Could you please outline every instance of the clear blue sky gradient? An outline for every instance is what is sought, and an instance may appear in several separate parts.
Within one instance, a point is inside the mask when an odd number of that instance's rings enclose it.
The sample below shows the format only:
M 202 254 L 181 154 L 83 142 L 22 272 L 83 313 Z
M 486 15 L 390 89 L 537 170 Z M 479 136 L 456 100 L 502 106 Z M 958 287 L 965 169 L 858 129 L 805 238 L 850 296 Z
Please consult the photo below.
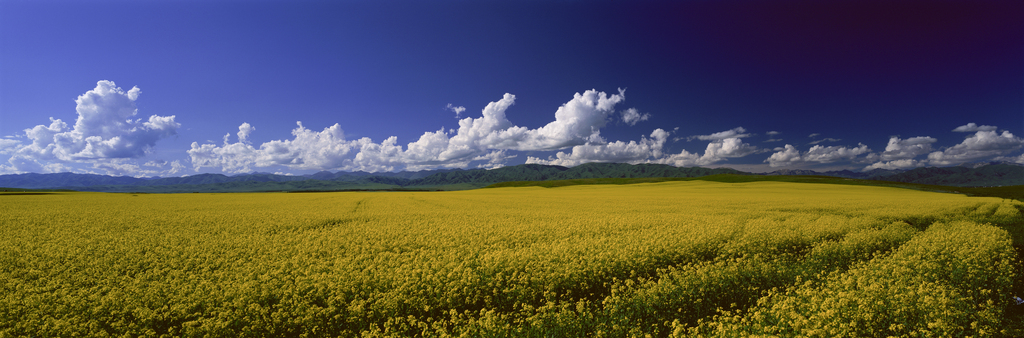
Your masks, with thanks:
M 513 125 L 534 129 L 554 121 L 556 109 L 591 88 L 612 95 L 625 88 L 625 100 L 617 104 L 600 134 L 605 141 L 644 142 L 658 128 L 672 133 L 663 146 L 665 154 L 704 153 L 709 141 L 694 138 L 743 127 L 750 154 L 703 165 L 761 171 L 791 168 L 862 170 L 885 151 L 891 136 L 933 138 L 929 151 L 908 158 L 918 165 L 954 165 L 939 161 L 927 162 L 928 153 L 954 148 L 976 133 L 952 131 L 969 123 L 998 128 L 992 131 L 1006 139 L 996 150 L 966 159 L 1024 161 L 1024 1 L 513 1 L 41 1 L 4 0 L 0 2 L 0 139 L 0 174 L 22 172 L 11 159 L 29 142 L 25 130 L 60 119 L 73 129 L 77 116 L 75 99 L 109 79 L 125 91 L 138 86 L 137 118 L 174 115 L 179 126 L 171 136 L 161 137 L 142 156 L 63 159 L 35 157 L 39 165 L 61 164 L 34 172 L 61 170 L 139 176 L 177 176 L 208 172 L 231 172 L 218 167 L 195 167 L 188 153 L 192 143 L 221 145 L 227 132 L 233 143 L 243 121 L 255 127 L 248 140 L 255 149 L 268 141 L 292 139 L 297 120 L 315 133 L 338 123 L 347 141 L 367 137 L 377 144 L 394 135 L 402 149 L 426 132 L 459 128 L 459 119 L 446 105 L 466 107 L 460 116 L 478 118 L 485 106 L 511 92 L 516 101 L 505 113 Z M 772 168 L 765 160 L 788 144 L 800 152 L 807 151 L 815 145 L 854 148 L 863 143 L 871 151 L 833 162 L 798 161 Z M 529 157 L 547 159 L 558 151 L 508 150 L 503 165 L 523 164 Z M 248 171 L 302 174 L 342 167 L 309 168 L 283 165 L 251 166 Z M 617 117 L 629 107 L 650 117 L 631 126 Z M 472 169 L 487 161 L 476 160 L 463 167 Z M 185 169 L 171 170 L 174 160 Z

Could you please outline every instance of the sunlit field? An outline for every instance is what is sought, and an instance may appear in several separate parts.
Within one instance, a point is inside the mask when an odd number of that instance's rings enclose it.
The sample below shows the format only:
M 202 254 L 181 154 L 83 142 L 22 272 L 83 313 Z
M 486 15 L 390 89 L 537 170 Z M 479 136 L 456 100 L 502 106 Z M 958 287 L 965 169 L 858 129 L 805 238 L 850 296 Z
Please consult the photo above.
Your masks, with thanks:
M 1022 202 L 878 187 L 770 182 L 734 183 L 690 181 L 626 185 L 506 188 L 451 192 L 390 192 L 179 194 L 58 193 L 39 195 L 0 195 L 0 337 L 15 336 L 310 336 L 461 336 L 518 337 L 744 336 L 755 335 L 850 337 L 920 336 L 924 337 L 999 336 L 1004 329 L 1018 267 L 1009 234 L 997 226 L 1020 222 Z

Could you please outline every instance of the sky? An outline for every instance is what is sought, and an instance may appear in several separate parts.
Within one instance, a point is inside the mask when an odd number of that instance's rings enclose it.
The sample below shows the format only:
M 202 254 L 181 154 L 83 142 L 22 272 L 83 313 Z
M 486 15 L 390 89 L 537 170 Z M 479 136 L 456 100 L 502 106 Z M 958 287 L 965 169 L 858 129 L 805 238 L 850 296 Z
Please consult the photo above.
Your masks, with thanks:
M 385 171 L 493 168 L 529 163 L 571 166 L 592 162 L 652 163 L 765 172 L 783 169 L 840 170 L 904 169 L 993 161 L 1024 162 L 1024 1 L 454 1 L 195 1 L 191 0 L 109 1 L 0 0 L 0 174 L 69 172 L 144 177 L 263 172 L 296 175 L 327 171 Z

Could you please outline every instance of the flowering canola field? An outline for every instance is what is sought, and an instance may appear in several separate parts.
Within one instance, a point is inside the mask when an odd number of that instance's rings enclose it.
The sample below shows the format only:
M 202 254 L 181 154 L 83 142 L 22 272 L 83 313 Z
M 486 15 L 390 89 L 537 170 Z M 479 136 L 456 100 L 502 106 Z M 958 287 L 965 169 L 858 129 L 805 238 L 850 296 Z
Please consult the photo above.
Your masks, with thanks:
M 835 337 L 928 336 L 1000 336 L 1018 266 L 1008 233 L 994 225 L 1019 222 L 1024 204 L 1014 201 L 878 187 L 769 182 L 729 183 L 690 181 L 632 185 L 486 189 L 454 192 L 368 192 L 220 194 L 138 194 L 69 193 L 0 196 L 0 337 L 21 336 L 66 337 L 80 336 L 343 337 L 424 336 L 550 337 L 737 336 L 762 335 Z

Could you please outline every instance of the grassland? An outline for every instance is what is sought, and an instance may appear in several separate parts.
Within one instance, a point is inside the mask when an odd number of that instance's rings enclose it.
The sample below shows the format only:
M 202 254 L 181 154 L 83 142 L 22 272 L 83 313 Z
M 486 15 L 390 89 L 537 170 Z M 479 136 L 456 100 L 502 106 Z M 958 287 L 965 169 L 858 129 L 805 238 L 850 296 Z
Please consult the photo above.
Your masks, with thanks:
M 347 192 L 304 194 L 124 194 L 57 192 L 44 195 L 0 195 L 0 337 L 143 336 L 296 336 L 321 337 L 440 336 L 538 337 L 717 336 L 1011 336 L 1018 333 L 1008 312 L 1019 267 L 1008 230 L 1021 227 L 1023 203 L 1014 200 L 869 186 L 775 182 L 724 183 L 704 180 L 621 185 L 500 188 L 450 192 Z

